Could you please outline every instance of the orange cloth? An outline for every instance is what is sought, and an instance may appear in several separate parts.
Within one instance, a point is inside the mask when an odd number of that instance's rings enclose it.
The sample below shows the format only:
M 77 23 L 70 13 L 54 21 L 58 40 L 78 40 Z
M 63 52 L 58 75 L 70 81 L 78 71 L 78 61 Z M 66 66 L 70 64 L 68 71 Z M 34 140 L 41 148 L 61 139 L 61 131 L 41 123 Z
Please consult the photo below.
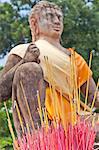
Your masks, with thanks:
M 92 76 L 92 72 L 89 68 L 87 64 L 83 58 L 77 53 L 75 51 L 75 58 L 77 73 L 77 81 L 78 87 L 83 85 L 87 80 L 88 79 L 88 75 L 91 76 Z M 66 98 L 62 96 L 62 98 L 63 108 L 60 101 L 60 95 L 58 91 L 56 91 L 57 98 L 58 102 L 57 102 L 56 106 L 58 109 L 58 114 L 60 118 L 61 121 L 64 116 L 63 115 L 63 111 L 65 116 L 66 117 L 66 121 L 69 122 L 71 122 L 71 110 L 70 103 Z M 47 88 L 46 91 L 46 96 L 45 105 L 47 109 L 50 120 L 51 118 L 52 120 L 55 115 L 55 106 L 53 106 L 53 98 L 51 97 L 50 88 Z M 72 49 L 68 49 L 71 50 L 72 52 Z
M 71 122 L 71 110 L 69 101 L 65 99 L 66 98 L 62 96 L 62 101 L 61 103 L 60 93 L 57 91 L 56 90 L 57 102 L 55 105 L 56 106 L 53 106 L 53 102 L 55 97 L 53 95 L 53 99 L 51 96 L 50 90 L 49 86 L 46 90 L 46 96 L 45 105 L 47 109 L 49 119 L 53 120 L 52 119 L 57 115 L 55 113 L 55 109 L 59 109 L 57 110 L 56 111 L 58 111 L 58 116 L 57 116 L 59 120 L 63 121 L 64 119 L 63 120 L 64 116 L 66 120 L 64 121 L 68 122 Z M 56 99 L 55 100 L 56 102 Z
M 88 77 L 89 75 L 89 77 L 92 76 L 92 71 L 91 71 L 83 57 L 76 52 L 75 53 L 75 59 L 77 70 L 77 82 L 78 86 L 81 86 L 87 81 Z M 69 48 L 70 51 L 73 51 L 73 49 Z

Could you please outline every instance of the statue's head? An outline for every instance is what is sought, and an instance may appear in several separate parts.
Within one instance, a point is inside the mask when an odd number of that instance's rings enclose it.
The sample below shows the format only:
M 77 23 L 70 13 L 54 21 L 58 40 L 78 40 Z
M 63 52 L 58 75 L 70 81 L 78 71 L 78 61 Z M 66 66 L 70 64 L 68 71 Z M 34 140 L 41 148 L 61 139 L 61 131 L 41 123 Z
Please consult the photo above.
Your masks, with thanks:
M 46 1 L 41 1 L 39 2 L 32 8 L 29 18 L 30 27 L 32 35 L 32 40 L 34 41 L 38 40 L 41 36 L 47 36 L 53 38 L 58 38 L 60 39 L 63 29 L 63 15 L 61 10 L 58 6 L 53 3 Z

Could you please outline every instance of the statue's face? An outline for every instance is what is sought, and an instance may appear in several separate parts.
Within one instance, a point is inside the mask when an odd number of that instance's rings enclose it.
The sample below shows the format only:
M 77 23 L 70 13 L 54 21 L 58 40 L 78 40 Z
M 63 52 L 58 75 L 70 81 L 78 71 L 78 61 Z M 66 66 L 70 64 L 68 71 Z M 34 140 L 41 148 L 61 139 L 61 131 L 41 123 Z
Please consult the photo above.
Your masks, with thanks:
M 57 9 L 53 8 L 44 8 L 41 12 L 40 16 L 38 16 L 38 27 L 40 35 L 42 36 L 42 35 L 54 38 L 60 38 L 61 35 L 63 30 L 63 15 L 61 11 Z

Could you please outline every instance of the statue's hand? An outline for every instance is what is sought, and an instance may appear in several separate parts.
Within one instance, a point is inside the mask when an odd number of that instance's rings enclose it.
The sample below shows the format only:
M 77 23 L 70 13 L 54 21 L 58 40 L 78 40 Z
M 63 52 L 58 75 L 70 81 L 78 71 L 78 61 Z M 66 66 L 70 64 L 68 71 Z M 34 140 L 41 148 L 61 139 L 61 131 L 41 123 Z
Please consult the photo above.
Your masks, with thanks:
M 31 43 L 33 44 L 30 44 L 23 59 L 24 59 L 25 62 L 35 62 L 40 63 L 40 61 L 38 57 L 39 57 L 40 53 L 39 49 L 37 48 L 35 44 Z

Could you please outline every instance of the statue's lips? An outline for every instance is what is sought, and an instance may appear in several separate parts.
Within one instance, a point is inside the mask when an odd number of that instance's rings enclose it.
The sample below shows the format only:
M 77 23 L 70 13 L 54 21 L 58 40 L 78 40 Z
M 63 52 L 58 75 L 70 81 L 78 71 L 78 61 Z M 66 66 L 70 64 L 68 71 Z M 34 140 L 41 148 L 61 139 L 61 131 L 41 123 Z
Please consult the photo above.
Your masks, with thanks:
M 56 31 L 60 31 L 60 27 L 54 27 L 53 29 Z

